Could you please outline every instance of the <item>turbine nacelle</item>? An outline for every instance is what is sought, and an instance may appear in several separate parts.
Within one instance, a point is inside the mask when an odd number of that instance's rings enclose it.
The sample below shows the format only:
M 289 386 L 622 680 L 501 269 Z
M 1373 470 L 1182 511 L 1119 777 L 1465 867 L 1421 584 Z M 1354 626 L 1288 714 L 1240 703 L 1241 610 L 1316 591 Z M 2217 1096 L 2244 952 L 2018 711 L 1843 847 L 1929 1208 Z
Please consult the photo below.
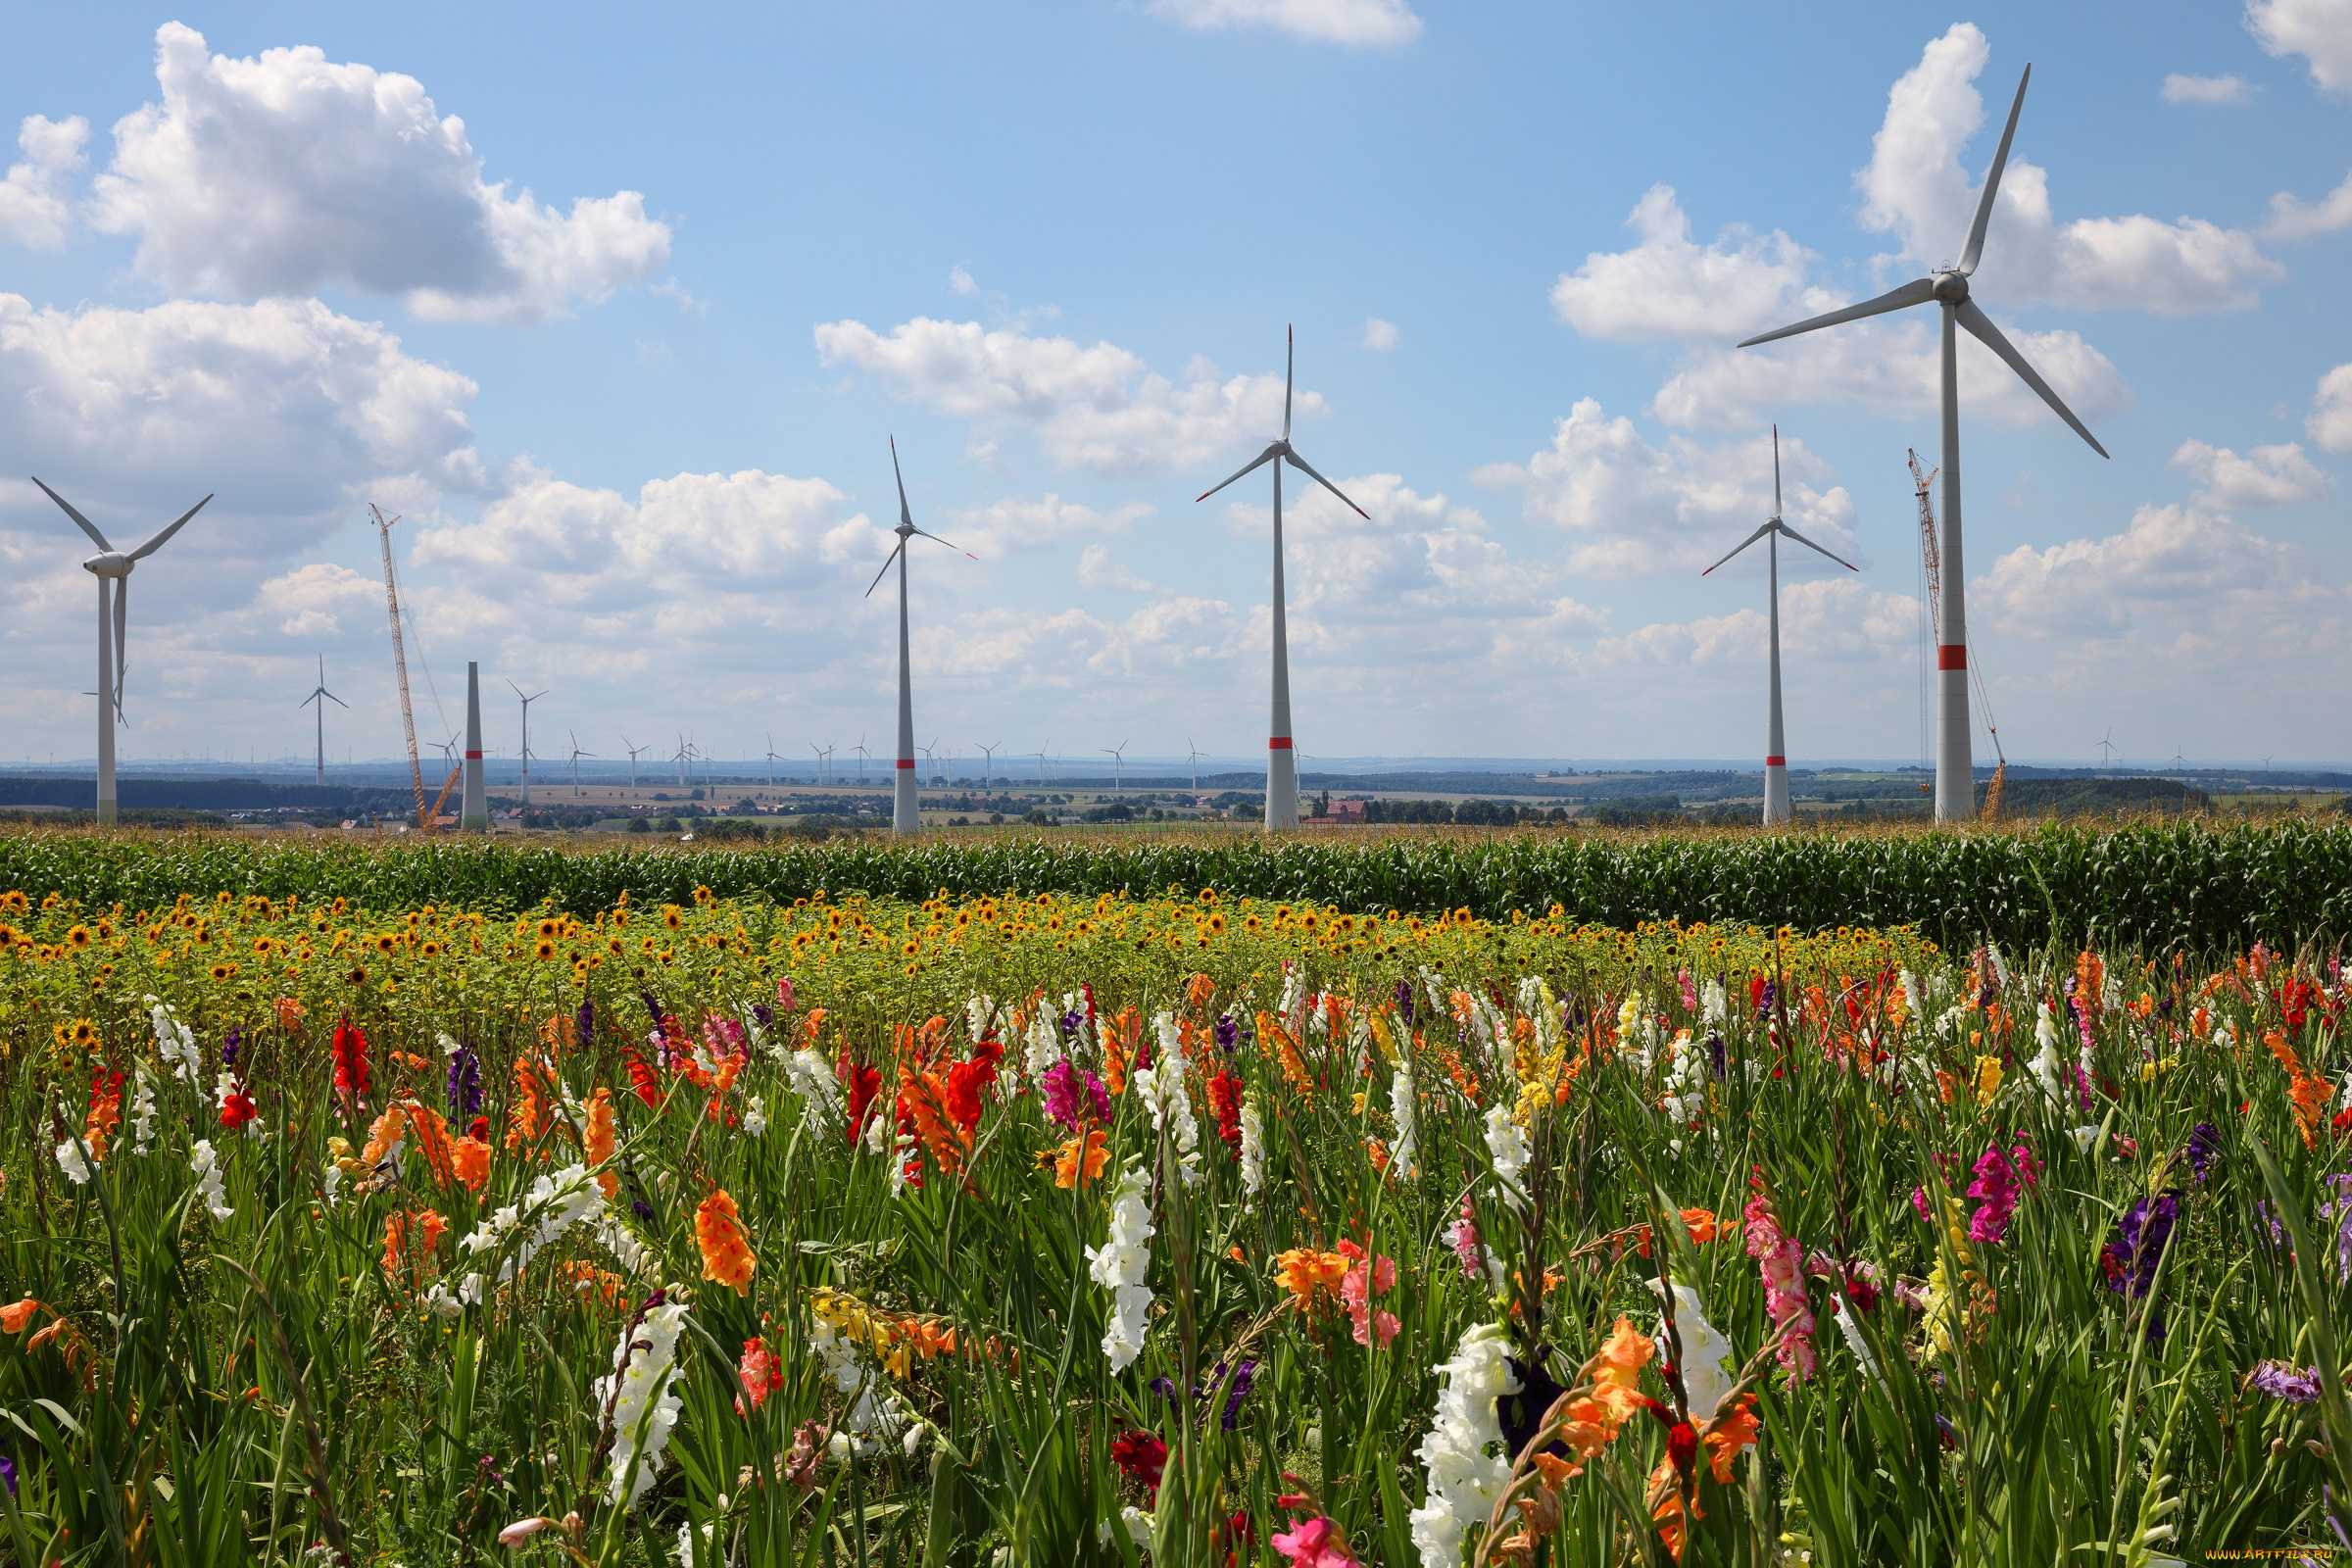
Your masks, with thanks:
M 102 578 L 122 579 L 127 576 L 136 564 L 132 559 L 118 552 L 108 551 L 88 559 L 81 564 L 83 568 Z
M 1955 268 L 1932 274 L 1929 280 L 1932 286 L 1931 297 L 1940 303 L 1958 305 L 1970 297 L 1969 277 Z

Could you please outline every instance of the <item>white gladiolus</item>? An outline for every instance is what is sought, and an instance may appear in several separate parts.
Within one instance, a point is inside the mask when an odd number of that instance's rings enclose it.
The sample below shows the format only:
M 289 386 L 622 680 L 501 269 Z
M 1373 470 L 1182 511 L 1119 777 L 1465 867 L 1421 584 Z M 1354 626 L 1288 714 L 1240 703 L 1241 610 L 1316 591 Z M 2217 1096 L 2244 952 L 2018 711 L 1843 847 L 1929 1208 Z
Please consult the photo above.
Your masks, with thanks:
M 1146 1196 L 1148 1181 L 1141 1165 L 1130 1165 L 1121 1173 L 1114 1192 L 1107 1239 L 1102 1249 L 1087 1248 L 1090 1277 L 1112 1294 L 1112 1311 L 1102 1344 L 1113 1373 L 1123 1370 L 1140 1356 L 1148 1327 L 1147 1315 L 1153 1294 L 1145 1283 L 1150 1259 L 1148 1244 L 1154 1232 Z
M 1393 1167 L 1400 1177 L 1409 1179 L 1417 1175 L 1417 1128 L 1415 1093 L 1408 1066 L 1400 1064 L 1393 1073 L 1390 1089 L 1390 1106 L 1396 1134 L 1393 1155 Z
M 133 1140 L 132 1149 L 133 1153 L 146 1153 L 151 1141 L 158 1112 L 153 1094 L 153 1082 L 143 1061 L 134 1063 L 135 1084 L 130 1122 Z
M 1240 1131 L 1239 1160 L 1242 1180 L 1246 1195 L 1254 1197 L 1263 1189 L 1265 1178 L 1264 1147 L 1261 1117 L 1253 1102 L 1245 1102 L 1239 1115 Z
M 521 1205 L 503 1205 L 457 1244 L 461 1250 L 473 1254 L 502 1251 L 512 1236 L 521 1239 L 497 1271 L 496 1280 L 503 1284 L 518 1275 L 534 1256 L 574 1225 L 595 1226 L 607 1214 L 607 1203 L 602 1191 L 584 1164 L 574 1163 L 550 1176 L 538 1176 Z
M 647 1276 L 652 1254 L 634 1236 L 608 1213 L 595 1227 L 595 1238 L 620 1264 L 624 1272 L 633 1276 Z
M 1163 1010 L 1154 1019 L 1160 1049 L 1153 1064 L 1136 1071 L 1135 1086 L 1150 1111 L 1155 1133 L 1166 1133 L 1174 1139 L 1184 1186 L 1195 1186 L 1202 1177 L 1199 1148 L 1199 1129 L 1185 1081 L 1186 1057 L 1175 1018 Z
M 338 1206 L 339 1190 L 344 1174 L 340 1167 L 330 1161 L 323 1167 L 321 1185 L 326 1203 L 330 1209 Z
M 871 1111 L 863 1135 L 863 1146 L 871 1154 L 880 1155 L 890 1152 L 891 1143 L 890 1122 L 879 1103 Z
M 433 1315 L 445 1320 L 455 1319 L 463 1313 L 465 1303 L 456 1296 L 451 1293 L 445 1283 L 435 1282 L 428 1291 L 424 1299 L 424 1305 Z
M 151 1025 L 163 1059 L 172 1066 L 176 1079 L 189 1085 L 200 1104 L 208 1104 L 202 1079 L 201 1055 L 191 1030 L 174 1015 L 174 1010 L 151 996 L 146 999 L 150 1004 Z
M 1521 1386 L 1508 1365 L 1509 1332 L 1499 1323 L 1480 1323 L 1465 1332 L 1452 1358 L 1434 1369 L 1444 1382 L 1433 1424 L 1417 1450 L 1427 1472 L 1428 1502 L 1410 1513 L 1411 1536 L 1425 1568 L 1459 1568 L 1470 1528 L 1484 1525 L 1510 1476 L 1512 1456 L 1494 1451 L 1504 1442 L 1495 1407 L 1497 1396 L 1517 1392 Z
M 1899 980 L 1906 1002 L 1908 1013 L 1915 1018 L 1924 1017 L 1927 1011 L 1919 979 L 1911 970 L 1904 968 L 1899 973 Z
M 690 1522 L 680 1524 L 678 1528 L 678 1557 L 680 1568 L 696 1568 L 697 1558 L 695 1533 Z M 715 1545 L 715 1525 L 707 1525 L 702 1528 L 701 1537 L 703 1545 L 708 1548 Z
M 982 1040 L 995 1013 L 995 1004 L 992 999 L 983 994 L 975 993 L 967 999 L 964 1009 L 966 1017 L 969 1043 L 976 1045 Z
M 1679 1125 L 1696 1121 L 1705 1107 L 1705 1090 L 1711 1064 L 1704 1054 L 1693 1046 L 1687 1030 L 1679 1030 L 1669 1049 L 1669 1065 L 1661 1105 L 1669 1119 Z
M 232 1216 L 234 1210 L 226 1203 L 224 1186 L 217 1155 L 210 1140 L 197 1140 L 192 1147 L 191 1168 L 197 1177 L 197 1194 L 216 1222 L 224 1222 Z
M 1702 1422 L 1712 1418 L 1739 1382 L 1731 1343 L 1707 1321 L 1700 1297 L 1692 1288 L 1678 1282 L 1673 1285 L 1676 1329 L 1681 1340 L 1683 1354 L 1681 1372 L 1692 1421 Z M 1664 1346 L 1664 1323 L 1662 1317 L 1653 1337 Z M 1653 1293 L 1658 1289 L 1654 1280 L 1650 1282 Z
M 1027 1076 L 1033 1081 L 1042 1081 L 1045 1075 L 1063 1055 L 1058 1020 L 1048 1007 L 1041 1004 L 1028 1021 L 1024 1034 L 1024 1066 Z
M 1490 1106 L 1485 1116 L 1485 1140 L 1497 1177 L 1499 1195 L 1516 1209 L 1524 1206 L 1527 1195 L 1518 1178 L 1532 1157 L 1532 1149 L 1525 1133 L 1514 1121 L 1509 1107 L 1499 1102 Z
M 762 1096 L 754 1095 L 749 1097 L 743 1118 L 744 1131 L 749 1137 L 758 1138 L 763 1135 L 769 1125 Z
M 1301 1032 L 1303 1027 L 1302 1012 L 1304 998 L 1302 977 L 1297 965 L 1287 960 L 1284 964 L 1284 977 L 1278 1004 L 1278 1014 L 1286 1028 L 1296 1035 Z
M 62 1172 L 76 1185 L 86 1185 L 92 1173 L 92 1162 L 85 1160 L 82 1144 L 76 1139 L 71 1137 L 56 1144 L 55 1156 Z
M 803 1127 L 813 1135 L 823 1135 L 840 1126 L 845 1113 L 838 1081 L 833 1071 L 813 1050 L 802 1049 L 791 1054 L 784 1062 L 790 1088 L 803 1099 Z
M 598 1405 L 610 1405 L 612 1440 L 607 1500 L 633 1510 L 644 1493 L 656 1483 L 682 1404 L 674 1387 L 685 1375 L 676 1362 L 676 1351 L 688 1307 L 684 1301 L 671 1300 L 647 1312 L 641 1322 L 622 1330 L 614 1355 L 612 1376 L 596 1381 L 591 1391 Z
M 1833 1312 L 1837 1324 L 1847 1346 L 1868 1378 L 1884 1390 L 1886 1386 L 1884 1376 L 1874 1356 L 1847 1308 L 1844 1295 L 1840 1293 L 1834 1298 Z
M 2060 1086 L 2060 1076 L 2066 1066 L 2058 1046 L 2058 1035 L 2051 1007 L 2047 1002 L 2038 1003 L 2034 1033 L 2038 1051 L 2029 1065 L 2045 1098 L 2063 1106 L 2064 1099 Z
M 1728 1016 L 1728 996 L 1724 986 L 1719 980 L 1707 980 L 1701 988 L 1701 1021 L 1711 1029 L 1717 1029 L 1724 1025 Z
M 878 1450 L 877 1438 L 895 1437 L 906 1423 L 896 1397 L 860 1360 L 853 1344 L 830 1321 L 818 1316 L 812 1322 L 808 1342 L 836 1388 L 853 1402 L 833 1440 L 838 1457 L 870 1454 Z

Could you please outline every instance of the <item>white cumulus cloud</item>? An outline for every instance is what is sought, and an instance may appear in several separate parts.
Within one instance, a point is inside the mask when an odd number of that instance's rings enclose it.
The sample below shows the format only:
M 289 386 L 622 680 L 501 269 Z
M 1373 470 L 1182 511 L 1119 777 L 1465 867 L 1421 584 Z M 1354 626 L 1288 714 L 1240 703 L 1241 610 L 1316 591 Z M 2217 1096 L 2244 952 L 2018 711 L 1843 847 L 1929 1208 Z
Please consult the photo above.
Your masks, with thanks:
M 1149 0 L 1145 12 L 1196 29 L 1268 28 L 1309 40 L 1358 46 L 1396 46 L 1411 42 L 1422 30 L 1422 22 L 1404 0 Z
M 567 213 L 483 179 L 482 164 L 457 116 L 442 117 L 416 79 L 355 63 L 331 64 L 317 47 L 278 48 L 245 60 L 211 54 L 201 33 L 172 22 L 157 31 L 160 105 L 149 104 L 115 124 L 116 157 L 94 183 L 91 220 L 101 231 L 136 236 L 138 270 L 172 290 L 250 297 L 297 294 L 336 285 L 401 298 L 420 317 L 495 320 L 552 315 L 655 274 L 668 259 L 669 229 L 647 216 L 638 192 L 575 200 Z
M 1526 516 L 1569 534 L 1568 569 L 1580 575 L 1609 577 L 1688 573 L 1694 576 L 1772 514 L 1772 453 L 1767 431 L 1711 447 L 1678 434 L 1653 446 L 1622 416 L 1610 418 L 1596 400 L 1586 398 L 1556 422 L 1552 442 L 1523 464 L 1492 464 L 1473 472 L 1477 483 L 1519 488 Z M 1827 483 L 1834 470 L 1786 431 L 1781 437 L 1785 519 L 1822 547 L 1852 560 L 1856 557 L 1855 508 L 1844 487 Z M 1785 554 L 1785 571 L 1838 568 L 1800 550 Z
M 2251 235 L 2191 217 L 2168 222 L 2143 215 L 2056 220 L 2045 170 L 2013 152 L 2001 184 L 1977 280 L 1990 300 L 2013 305 L 2032 299 L 2087 309 L 2133 307 L 2165 315 L 2246 308 L 2258 302 L 2260 284 L 2284 275 L 2279 266 L 2260 254 Z M 1865 227 L 1896 236 L 1904 263 L 1921 272 L 1957 259 L 1972 220 L 1979 186 L 1960 157 L 1980 129 L 1991 130 L 1976 81 L 1989 60 L 1989 43 L 1980 28 L 1962 22 L 1927 46 L 1919 64 L 1894 83 L 1869 165 L 1855 175 Z M 2032 104 L 2021 122 L 2021 149 L 2034 138 Z M 1989 162 L 1990 137 L 1972 162 Z
M 23 120 L 17 140 L 23 156 L 10 166 L 0 187 L 0 236 L 31 250 L 55 250 L 61 248 L 73 222 L 69 182 L 86 164 L 81 150 L 88 134 L 87 121 L 77 115 L 58 122 L 34 114 Z
M 2279 239 L 2301 239 L 2352 225 L 2352 172 L 2348 172 L 2344 180 L 2316 203 L 2306 203 L 2287 191 L 2275 194 L 2271 201 L 2271 216 L 2265 226 L 2265 234 Z
M 2352 96 L 2352 0 L 2247 0 L 2244 23 L 2269 54 L 2280 59 L 2297 53 L 2305 57 L 2314 82 L 2328 92 Z
M 1812 255 L 1780 230 L 1760 236 L 1736 224 L 1703 247 L 1691 240 L 1690 223 L 1671 185 L 1658 184 L 1644 194 L 1627 220 L 1641 240 L 1628 251 L 1590 254 L 1577 271 L 1559 276 L 1550 293 L 1551 304 L 1561 319 L 1587 336 L 1618 340 L 1734 340 L 1770 325 L 1834 309 L 1840 300 L 1806 283 Z
M 1280 431 L 1284 380 L 1273 374 L 1224 377 L 1203 361 L 1195 360 L 1179 382 L 1151 369 L 1139 355 L 1102 340 L 1093 344 L 918 317 L 882 334 L 855 319 L 818 323 L 813 332 L 822 363 L 849 366 L 885 380 L 900 395 L 971 422 L 985 436 L 1015 426 L 1030 428 L 1049 459 L 1061 467 L 1131 477 L 1185 467 L 1221 456 L 1237 456 Z M 1324 412 L 1321 397 L 1300 391 L 1295 411 L 1301 419 Z
M 1399 346 L 1400 338 L 1399 329 L 1395 322 L 1375 317 L 1366 318 L 1360 340 L 1360 346 L 1369 351 L 1383 353 L 1393 352 Z
M 2331 481 L 2305 457 L 2298 443 L 2258 446 L 2245 455 L 2190 438 L 2182 443 L 2170 461 L 2190 473 L 2197 483 L 2197 503 L 2226 510 L 2283 506 L 2318 498 L 2327 493 Z
M 2322 376 L 2316 392 L 2313 409 L 2306 421 L 2306 432 L 2324 450 L 2336 453 L 2352 452 L 2352 362 L 2334 368 Z
M 2180 104 L 2223 105 L 2248 101 L 2258 90 L 2244 78 L 2235 74 L 2206 75 L 2172 74 L 2165 76 L 2159 94 L 2166 103 Z
M 986 506 L 951 510 L 942 535 L 985 561 L 1128 532 L 1137 521 L 1154 514 L 1156 508 L 1145 503 L 1130 503 L 1105 511 L 1071 502 L 1053 492 L 1038 498 L 1006 497 Z

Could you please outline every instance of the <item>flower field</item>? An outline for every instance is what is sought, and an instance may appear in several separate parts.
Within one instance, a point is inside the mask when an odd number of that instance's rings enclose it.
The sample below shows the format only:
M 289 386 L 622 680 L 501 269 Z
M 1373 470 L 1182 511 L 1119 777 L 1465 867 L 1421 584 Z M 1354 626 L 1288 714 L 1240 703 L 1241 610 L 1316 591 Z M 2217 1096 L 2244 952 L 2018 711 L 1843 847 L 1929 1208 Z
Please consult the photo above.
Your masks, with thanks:
M 1576 925 L 1561 908 L 1501 918 L 1221 894 L 727 898 L 703 890 L 566 911 L 225 894 L 99 905 L 38 891 L 0 898 L 0 1502 L 12 1560 L 28 1563 L 1234 1564 L 2164 1562 L 2226 1547 L 2330 1544 L 2352 1499 L 2352 1426 L 2337 1337 L 2352 1291 L 2352 1168 L 2335 960 L 2258 948 L 2224 960 L 2057 947 L 1944 952 L 1907 929 Z

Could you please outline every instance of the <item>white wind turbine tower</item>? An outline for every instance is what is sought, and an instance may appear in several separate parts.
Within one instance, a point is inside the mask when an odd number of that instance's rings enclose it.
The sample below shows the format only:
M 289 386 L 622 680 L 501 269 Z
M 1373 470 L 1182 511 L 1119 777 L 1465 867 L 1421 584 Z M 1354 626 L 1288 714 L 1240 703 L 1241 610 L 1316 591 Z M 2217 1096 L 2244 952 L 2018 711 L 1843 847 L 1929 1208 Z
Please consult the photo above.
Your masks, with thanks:
M 1768 677 L 1768 705 L 1763 821 L 1768 826 L 1788 820 L 1790 809 L 1787 777 L 1783 716 L 1777 545 L 1783 535 L 1853 570 L 1859 569 L 1788 526 L 1782 516 L 1781 473 L 1776 423 L 1773 429 L 1775 483 L 1773 514 L 1735 549 L 1701 573 L 1704 577 L 1762 538 L 1768 542 L 1769 624 Z
M 318 682 L 313 693 L 297 706 L 317 706 L 317 748 L 315 765 L 315 783 L 323 786 L 323 709 L 325 701 L 332 701 L 348 710 L 348 704 L 330 692 L 323 684 L 323 662 L 320 655 L 318 665 Z
M 895 561 L 899 565 L 899 663 L 896 768 L 893 819 L 893 831 L 909 834 L 920 829 L 919 788 L 915 772 L 909 656 L 906 561 L 908 544 L 912 537 L 927 537 L 952 549 L 959 548 L 912 524 L 893 437 L 891 451 L 901 509 L 901 520 L 895 530 L 899 540 L 865 594 L 869 598 Z
M 819 747 L 814 743 L 809 743 L 814 760 L 816 774 L 816 783 L 820 786 L 826 782 L 825 763 L 827 753 L 825 749 Z
M 1188 758 L 1191 773 L 1191 788 L 1196 794 L 1198 791 L 1198 759 L 1200 754 L 1188 736 Z
M 864 765 L 870 754 L 863 742 L 861 733 L 859 742 L 850 749 L 858 758 L 858 783 L 861 788 L 865 781 Z
M 637 786 L 637 771 L 636 766 L 638 759 L 643 753 L 652 749 L 650 745 L 640 746 L 631 743 L 624 734 L 624 749 L 628 756 L 630 767 L 630 787 L 633 792 Z
M 547 691 L 526 695 L 510 679 L 509 684 L 520 700 L 522 714 L 521 719 L 520 777 L 521 808 L 527 812 L 529 805 L 528 763 L 532 755 L 528 745 L 528 709 L 531 703 L 547 695 Z
M 772 733 L 767 733 L 766 738 L 766 748 L 765 759 L 767 765 L 767 781 L 770 788 L 774 788 L 774 762 L 779 760 L 779 755 L 773 750 Z
M 92 522 L 35 476 L 33 480 L 99 548 L 100 553 L 82 564 L 98 579 L 98 729 L 96 818 L 101 826 L 112 826 L 117 820 L 117 794 L 115 770 L 115 729 L 122 719 L 122 706 L 126 627 L 126 581 L 136 564 L 158 550 L 214 497 L 206 497 L 128 555 L 119 554 Z M 108 582 L 113 583 L 110 618 Z
M 1298 827 L 1297 770 L 1293 748 L 1287 639 L 1282 524 L 1282 465 L 1285 461 L 1329 491 L 1367 521 L 1369 515 L 1296 454 L 1290 441 L 1295 332 L 1286 326 L 1286 393 L 1282 434 L 1254 461 L 1197 499 L 1201 502 L 1259 466 L 1273 464 L 1272 681 L 1268 774 L 1264 825 L 1267 831 Z
M 1123 740 L 1119 747 L 1102 749 L 1105 755 L 1113 756 L 1114 760 L 1114 794 L 1120 793 L 1123 787 L 1123 751 L 1130 742 Z
M 566 731 L 570 742 L 569 758 L 574 795 L 579 796 L 580 790 L 577 763 L 581 758 L 595 758 L 596 754 L 585 752 L 577 746 L 576 733 Z
M 984 745 L 975 742 L 975 747 L 985 753 L 983 788 L 984 793 L 990 788 L 990 775 L 993 768 L 993 752 L 1001 747 L 1003 743 Z
M 1750 338 L 1740 348 L 1931 302 L 1940 305 L 1940 422 L 1943 504 L 1940 546 L 1938 685 L 1935 817 L 1941 822 L 1972 817 L 1976 811 L 1969 708 L 1961 515 L 1956 332 L 1963 327 L 1993 352 L 2103 459 L 2105 450 L 1971 297 L 1970 277 L 1977 269 L 2030 76 L 2030 64 L 2022 76 L 1958 263 L 1878 297 Z
M 1042 747 L 1039 753 L 1035 754 L 1039 766 L 1038 784 L 1042 789 L 1046 783 L 1046 768 L 1048 754 L 1047 750 Z

